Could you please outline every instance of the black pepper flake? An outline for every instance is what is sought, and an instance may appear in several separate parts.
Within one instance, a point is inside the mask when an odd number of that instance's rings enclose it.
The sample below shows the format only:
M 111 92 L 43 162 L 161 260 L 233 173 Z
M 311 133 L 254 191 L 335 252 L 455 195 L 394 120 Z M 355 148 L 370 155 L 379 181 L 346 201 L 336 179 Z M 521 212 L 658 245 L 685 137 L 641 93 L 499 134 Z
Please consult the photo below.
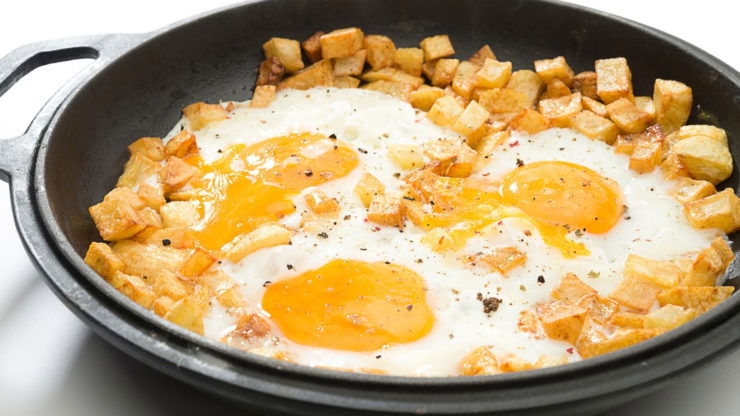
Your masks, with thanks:
M 518 158 L 516 160 L 516 165 L 517 167 L 521 167 L 525 165 L 524 164 L 523 160 L 522 160 Z
M 412 311 L 413 307 L 413 305 L 411 304 L 409 305 L 407 305 L 406 308 L 408 311 Z
M 383 356 L 381 355 L 376 355 L 375 358 L 377 359 L 379 359 Z
M 392 264 L 388 261 L 383 262 L 387 265 L 388 265 Z
M 223 153 L 222 149 L 218 149 L 217 152 L 219 153 Z
M 539 275 L 538 277 L 537 275 L 537 282 L 541 284 L 545 283 L 545 279 L 543 275 Z
M 351 219 L 351 215 L 346 215 L 342 218 L 346 221 L 347 220 L 350 220 Z
M 295 267 L 291 264 L 287 264 L 286 266 L 288 270 L 291 270 Z
M 163 239 L 162 241 L 162 245 L 165 246 L 169 246 L 171 244 L 171 240 L 167 239 Z
M 411 201 L 415 201 L 415 198 L 408 196 L 403 196 L 403 199 Z
M 358 151 L 364 154 L 367 154 L 368 152 L 367 150 L 362 148 L 358 148 Z
M 328 136 L 330 137 L 329 138 L 333 140 L 336 140 L 337 138 L 336 134 L 332 134 Z
M 476 299 L 482 302 L 483 306 L 483 312 L 489 315 L 492 313 L 497 311 L 502 301 L 500 298 L 492 297 L 483 297 L 482 293 L 478 292 Z
M 269 281 L 265 281 L 263 284 L 263 287 L 267 287 L 271 285 L 272 282 L 268 280 Z
M 582 229 L 579 229 L 575 230 L 575 234 L 578 238 L 579 237 L 583 236 L 583 232 Z
M 319 235 L 318 236 L 322 238 L 328 238 L 328 234 L 325 232 L 321 232 L 317 234 Z
M 313 175 L 313 173 L 311 169 L 309 169 L 304 172 L 304 174 L 308 177 L 314 176 Z
M 420 258 L 416 260 L 416 263 L 423 263 L 423 260 Z
M 400 178 L 401 174 L 398 172 L 397 172 L 392 175 L 396 178 Z

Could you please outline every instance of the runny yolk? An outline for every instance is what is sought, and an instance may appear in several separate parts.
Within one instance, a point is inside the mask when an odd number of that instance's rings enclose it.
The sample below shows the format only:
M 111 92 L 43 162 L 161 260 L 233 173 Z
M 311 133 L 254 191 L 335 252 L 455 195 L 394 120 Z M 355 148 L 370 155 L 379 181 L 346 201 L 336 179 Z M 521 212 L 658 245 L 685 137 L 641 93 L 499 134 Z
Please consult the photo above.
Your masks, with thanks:
M 426 301 L 425 284 L 422 278 L 411 270 L 398 265 L 348 260 L 333 260 L 317 269 L 270 285 L 262 298 L 262 306 L 285 335 L 293 341 L 304 345 L 351 351 L 374 351 L 386 345 L 412 342 L 425 336 L 432 328 L 435 318 Z
M 251 145 L 235 144 L 226 149 L 222 158 L 206 165 L 199 156 L 190 157 L 187 162 L 200 168 L 203 174 L 199 180 L 192 182 L 196 192 L 195 201 L 199 202 L 203 221 L 196 227 L 195 236 L 202 246 L 216 251 L 240 234 L 248 232 L 265 223 L 275 221 L 294 212 L 295 208 L 290 198 L 306 188 L 345 176 L 358 165 L 358 154 L 346 143 L 317 134 L 295 134 L 265 140 Z

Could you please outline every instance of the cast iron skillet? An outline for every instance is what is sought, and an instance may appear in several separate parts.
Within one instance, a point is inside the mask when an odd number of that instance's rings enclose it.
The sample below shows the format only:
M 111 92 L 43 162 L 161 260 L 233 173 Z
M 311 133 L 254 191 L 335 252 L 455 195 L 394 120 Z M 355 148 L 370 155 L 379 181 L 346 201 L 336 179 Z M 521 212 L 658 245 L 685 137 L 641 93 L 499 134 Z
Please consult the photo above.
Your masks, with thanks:
M 0 95 L 32 69 L 49 63 L 82 58 L 97 59 L 46 103 L 23 136 L 0 141 L 0 173 L 10 184 L 17 225 L 27 251 L 61 300 L 105 339 L 153 367 L 200 388 L 249 407 L 311 415 L 381 414 L 537 414 L 570 415 L 597 413 L 647 393 L 731 350 L 740 340 L 740 297 L 736 295 L 705 315 L 665 335 L 618 352 L 561 367 L 489 377 L 461 378 L 408 378 L 344 373 L 304 367 L 247 354 L 191 333 L 158 318 L 114 290 L 82 262 L 88 242 L 99 239 L 86 210 L 112 188 L 127 157 L 126 146 L 137 137 L 165 133 L 181 115 L 179 109 L 194 101 L 247 100 L 262 53 L 260 45 L 272 36 L 302 39 L 316 31 L 357 25 L 369 33 L 388 34 L 401 46 L 415 45 L 426 35 L 449 33 L 460 56 L 466 57 L 483 44 L 490 43 L 500 58 L 512 61 L 515 68 L 530 67 L 533 59 L 564 55 L 576 70 L 592 69 L 594 58 L 625 56 L 630 61 L 637 94 L 650 95 L 654 78 L 678 79 L 693 87 L 696 106 L 692 122 L 716 123 L 728 131 L 735 160 L 740 160 L 740 146 L 735 139 L 740 133 L 740 78 L 737 72 L 717 59 L 680 40 L 634 22 L 576 6 L 549 1 L 465 1 L 433 0 L 417 1 L 271 0 L 251 2 L 206 14 L 151 33 L 131 35 L 103 35 L 44 42 L 21 47 L 0 61 Z M 737 188 L 738 177 L 735 173 L 725 185 Z M 737 286 L 734 272 L 729 283 Z

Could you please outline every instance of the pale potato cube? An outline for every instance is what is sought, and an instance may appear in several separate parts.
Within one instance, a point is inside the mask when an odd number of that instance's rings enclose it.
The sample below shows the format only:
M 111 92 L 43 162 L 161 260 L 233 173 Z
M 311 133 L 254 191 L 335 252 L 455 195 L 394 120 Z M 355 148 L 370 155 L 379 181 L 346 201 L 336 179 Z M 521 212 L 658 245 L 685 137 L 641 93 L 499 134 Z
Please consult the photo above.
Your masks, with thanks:
M 394 57 L 394 62 L 401 70 L 414 76 L 420 77 L 422 74 L 422 67 L 424 59 L 424 52 L 419 48 L 397 48 Z
M 672 134 L 675 135 L 675 141 L 679 141 L 696 136 L 704 136 L 726 145 L 728 144 L 728 138 L 725 130 L 711 125 L 686 125 L 681 127 Z
M 684 212 L 690 224 L 695 228 L 703 229 L 706 228 L 717 228 L 728 234 L 737 230 L 740 226 L 740 199 L 735 194 L 733 188 L 727 188 L 722 191 L 695 201 L 689 202 L 684 205 Z
M 260 249 L 265 248 L 288 244 L 293 234 L 289 229 L 277 224 L 265 224 L 250 232 L 235 237 L 233 241 L 229 243 L 224 253 L 226 258 L 234 263 L 238 262 L 248 255 Z
M 165 165 L 159 172 L 160 181 L 164 186 L 166 193 L 181 187 L 198 174 L 198 169 L 195 167 L 188 164 L 181 159 L 171 155 L 167 160 Z
M 410 103 L 413 107 L 423 111 L 429 111 L 438 98 L 445 96 L 445 92 L 442 88 L 426 86 L 426 85 L 414 91 L 410 95 L 409 99 Z
M 551 295 L 554 299 L 559 300 L 565 303 L 576 304 L 583 298 L 587 296 L 592 296 L 597 294 L 596 290 L 584 282 L 572 273 L 567 273 L 561 280 L 556 288 L 552 291 Z
M 394 62 L 396 48 L 393 42 L 389 37 L 380 35 L 366 35 L 363 40 L 363 47 L 367 52 L 367 61 L 373 70 L 375 70 L 391 66 Z
M 442 252 L 454 249 L 455 247 L 455 241 L 451 234 L 442 228 L 433 228 L 421 237 L 421 242 L 430 247 L 430 249 L 436 252 Z
M 198 148 L 195 135 L 186 130 L 182 130 L 168 141 L 164 148 L 166 157 L 173 156 L 182 158 L 190 154 L 196 153 L 198 152 Z
M 109 245 L 102 243 L 93 242 L 90 245 L 84 259 L 85 263 L 91 267 L 97 273 L 107 280 L 112 279 L 117 272 L 123 271 L 125 265 L 114 253 Z
M 632 312 L 617 312 L 610 319 L 609 323 L 615 326 L 621 327 L 636 328 L 644 328 L 645 320 L 645 314 Z
M 183 109 L 183 116 L 187 119 L 191 131 L 197 131 L 211 123 L 223 120 L 227 118 L 227 111 L 220 104 L 209 104 L 202 102 L 198 102 L 188 106 Z
M 325 60 L 344 57 L 353 55 L 362 48 L 364 35 L 362 31 L 358 28 L 347 28 L 333 31 L 320 37 L 320 42 L 322 57 Z
M 452 45 L 448 35 L 436 35 L 438 36 L 427 37 L 420 42 L 420 48 L 424 51 L 425 61 L 431 61 L 449 56 L 454 55 L 455 51 Z
M 437 163 L 438 174 L 451 177 L 466 177 L 470 175 L 474 166 L 477 161 L 477 153 L 464 142 L 450 139 L 439 139 L 426 142 L 423 146 L 423 151 L 425 155 Z
M 625 273 L 623 280 L 617 288 L 613 291 L 609 297 L 623 305 L 636 310 L 646 312 L 652 307 L 656 300 L 656 296 L 665 289 L 650 279 L 643 278 L 637 273 Z
M 711 248 L 718 254 L 722 262 L 720 267 L 722 268 L 721 272 L 722 274 L 733 261 L 735 256 L 733 251 L 728 242 L 724 237 L 718 237 L 713 240 L 711 244 Z
M 644 320 L 644 328 L 648 329 L 655 328 L 661 328 L 667 330 L 669 330 L 681 325 L 691 320 L 694 316 L 693 311 L 684 308 L 676 305 L 668 304 L 645 315 Z
M 562 97 L 568 95 L 572 93 L 571 89 L 564 83 L 557 78 L 548 83 L 544 94 L 539 99 L 549 99 Z
M 305 54 L 308 58 L 309 62 L 313 63 L 318 61 L 322 59 L 322 55 L 320 39 L 325 33 L 322 31 L 317 31 L 305 40 L 301 42 L 301 46 Z
M 645 130 L 651 121 L 650 115 L 637 108 L 633 102 L 626 98 L 621 98 L 612 102 L 606 106 L 609 116 L 616 125 L 623 131 L 629 133 L 639 133 Z
M 132 156 L 135 153 L 140 153 L 144 156 L 154 161 L 162 161 L 165 157 L 165 149 L 161 138 L 157 137 L 142 137 L 127 147 Z
M 634 103 L 637 108 L 650 116 L 650 123 L 654 122 L 656 116 L 656 112 L 654 103 L 651 97 L 640 96 L 636 96 L 634 99 Z
M 733 168 L 732 156 L 727 145 L 706 136 L 697 135 L 678 141 L 671 146 L 671 152 L 680 156 L 691 177 L 706 180 L 714 184 L 721 182 L 726 179 L 731 175 Z
M 510 132 L 505 130 L 506 131 L 495 131 L 481 138 L 474 146 L 475 150 L 477 151 L 482 162 L 486 162 L 486 160 L 495 150 L 498 146 L 510 138 Z
M 713 308 L 723 301 L 730 297 L 734 290 L 733 286 L 720 286 L 688 287 L 680 286 L 665 291 L 658 296 L 658 300 L 661 306 L 670 304 L 693 309 L 697 314 L 701 314 Z
M 622 57 L 617 58 L 595 60 L 595 71 L 597 75 L 597 93 L 599 97 L 604 103 L 609 104 L 623 98 L 633 102 L 633 98 L 632 75 L 626 59 Z
M 645 173 L 652 172 L 656 166 L 661 162 L 662 156 L 662 143 L 641 141 L 635 147 L 630 157 L 629 168 L 639 173 Z
M 283 38 L 273 37 L 270 40 L 263 44 L 263 50 L 266 58 L 269 59 L 275 57 L 280 60 L 286 72 L 291 73 L 295 72 L 303 68 L 304 66 L 301 56 L 301 49 L 299 41 Z
M 154 312 L 159 316 L 163 317 L 174 307 L 175 301 L 171 298 L 167 296 L 161 296 L 156 299 L 152 304 L 150 308 Z
M 375 71 L 371 70 L 364 73 L 361 78 L 367 82 L 372 82 L 381 80 L 397 82 L 409 85 L 413 90 L 423 85 L 423 79 L 419 77 L 416 77 L 395 68 L 383 68 Z
M 352 76 L 339 76 L 334 78 L 334 87 L 339 88 L 358 88 L 361 82 L 359 79 Z
M 401 202 L 401 199 L 397 197 L 381 194 L 374 197 L 368 209 L 368 213 L 367 215 L 368 221 L 387 226 L 391 226 L 400 228 L 404 227 L 404 206 Z
M 251 101 L 249 105 L 250 108 L 263 108 L 269 106 L 275 98 L 277 87 L 274 85 L 261 85 L 256 87 Z
M 579 92 L 558 98 L 540 100 L 539 105 L 539 110 L 542 115 L 548 119 L 551 125 L 558 127 L 569 127 L 570 125 L 571 117 L 582 111 L 582 98 Z
M 490 116 L 489 112 L 475 101 L 471 101 L 455 122 L 452 124 L 451 129 L 465 136 L 482 136 L 481 132 L 485 131 L 485 122 Z
M 364 49 L 358 51 L 354 54 L 349 56 L 335 59 L 333 68 L 335 76 L 359 75 L 362 74 L 368 53 L 368 51 Z
M 590 356 L 594 350 L 598 348 L 598 346 L 609 340 L 601 328 L 589 317 L 587 317 L 580 333 L 575 343 L 576 349 L 581 356 Z
M 459 365 L 459 371 L 461 375 L 467 376 L 490 375 L 500 374 L 504 372 L 499 367 L 498 361 L 495 356 L 491 351 L 489 347 L 481 346 L 466 355 L 461 361 Z
M 133 188 L 140 184 L 145 182 L 148 178 L 158 173 L 161 167 L 159 163 L 145 156 L 139 152 L 134 152 L 124 167 L 124 171 L 118 180 L 116 186 L 119 187 L 124 187 Z
M 613 144 L 616 140 L 619 131 L 616 125 L 607 118 L 601 117 L 590 111 L 585 110 L 573 116 L 570 125 L 576 130 L 592 139 L 604 141 L 608 144 Z
M 537 313 L 545 332 L 549 338 L 575 344 L 582 329 L 588 313 L 587 309 L 574 305 L 566 304 L 558 301 L 537 305 Z
M 192 230 L 184 228 L 171 228 L 158 230 L 148 235 L 143 239 L 138 238 L 139 234 L 138 233 L 135 240 L 146 243 L 165 246 L 178 249 L 193 248 L 195 245 L 195 238 Z
M 582 105 L 584 109 L 590 111 L 599 116 L 604 118 L 608 118 L 608 112 L 606 106 L 602 103 L 596 100 L 589 97 L 583 96 L 582 99 Z
M 714 286 L 718 277 L 723 274 L 725 270 L 734 257 L 734 254 L 722 237 L 718 237 L 710 246 L 698 252 L 691 252 L 685 253 L 673 261 L 682 272 L 681 286 Z
M 190 254 L 190 250 L 183 250 L 174 248 L 170 246 L 140 243 L 132 240 L 120 240 L 111 245 L 114 252 L 125 264 L 124 272 L 128 274 L 147 277 L 148 281 L 166 280 L 172 277 L 177 280 L 175 273 L 184 262 Z M 179 291 L 186 290 L 182 286 Z
M 664 129 L 666 133 L 670 133 L 685 124 L 689 117 L 693 101 L 693 97 L 691 88 L 681 82 L 668 80 L 656 79 L 654 86 L 654 90 L 653 99 L 656 112 L 656 122 Z
M 488 253 L 484 253 L 475 256 L 475 261 L 482 263 L 487 266 L 492 270 L 497 272 L 504 276 L 513 269 L 517 267 L 522 266 L 526 263 L 527 255 L 515 247 L 497 247 Z
M 596 72 L 590 71 L 585 71 L 575 75 L 573 79 L 573 92 L 579 92 L 582 96 L 593 100 L 597 100 L 599 99 L 597 91 L 597 76 Z
M 205 273 L 198 278 L 198 283 L 208 287 L 222 306 L 228 309 L 235 309 L 246 306 L 246 302 L 239 292 L 239 284 L 220 269 L 216 269 Z
M 470 62 L 480 67 L 484 65 L 486 59 L 497 60 L 495 54 L 488 44 L 486 44 L 473 54 L 468 60 Z
M 160 206 L 159 211 L 165 228 L 175 228 L 188 227 L 200 220 L 200 215 L 194 205 L 187 201 L 172 201 Z
M 558 79 L 570 88 L 573 82 L 574 72 L 568 64 L 563 56 L 560 56 L 552 59 L 535 60 L 534 65 L 536 73 L 545 84 L 549 84 L 553 79 Z
M 89 212 L 102 238 L 107 241 L 113 241 L 125 239 L 130 237 L 142 230 L 146 226 L 142 221 L 135 209 L 129 204 L 117 199 L 109 199 L 108 201 L 104 201 L 89 208 Z
M 454 92 L 469 101 L 473 89 L 477 86 L 478 79 L 477 74 L 479 67 L 472 63 L 467 61 L 461 61 L 457 67 L 451 84 Z
M 137 276 L 128 275 L 119 271 L 115 275 L 114 279 L 120 282 L 116 288 L 123 294 L 131 299 L 143 307 L 149 309 L 156 298 L 156 295 L 151 288 L 148 287 L 146 283 L 141 277 Z
M 684 204 L 701 199 L 716 193 L 717 191 L 714 185 L 708 181 L 700 180 L 696 180 L 686 177 L 682 177 L 677 180 L 676 184 L 670 194 L 678 201 Z
M 422 74 L 430 81 L 430 83 L 433 78 L 435 68 L 438 60 L 433 60 L 435 61 L 430 61 L 422 63 Z
M 663 160 L 660 165 L 663 172 L 664 178 L 668 180 L 677 180 L 681 178 L 688 178 L 689 174 L 688 170 L 680 156 L 674 153 L 669 153 Z
M 483 90 L 478 97 L 478 101 L 485 109 L 494 114 L 517 113 L 528 107 L 527 97 L 522 93 L 516 90 L 507 88 L 495 88 Z
M 389 158 L 399 167 L 404 170 L 410 170 L 420 168 L 424 166 L 425 162 L 423 155 L 420 149 L 417 145 L 409 144 L 388 144 L 387 149 Z
M 329 197 L 323 192 L 319 190 L 315 190 L 308 193 L 303 197 L 309 207 L 313 212 L 318 214 L 333 213 L 339 210 L 339 204 L 336 198 Z
M 183 298 L 176 302 L 168 312 L 164 316 L 164 318 L 184 328 L 202 335 L 204 332 L 204 325 L 203 320 L 208 309 L 210 295 L 210 291 L 204 286 L 199 285 L 193 294 Z
M 433 85 L 439 87 L 445 87 L 452 83 L 454 77 L 457 69 L 460 63 L 459 59 L 440 59 L 436 61 L 431 81 Z
M 128 187 L 117 187 L 112 190 L 104 196 L 104 201 L 118 201 L 124 204 L 130 205 L 134 209 L 138 211 L 146 205 L 143 199 L 142 199 Z
M 512 73 L 505 87 L 507 89 L 518 91 L 525 96 L 524 101 L 528 107 L 534 108 L 540 96 L 545 89 L 545 84 L 535 72 L 530 70 L 517 70 Z
M 207 251 L 197 247 L 181 266 L 179 270 L 179 275 L 186 278 L 193 280 L 205 273 L 217 260 L 217 258 Z
M 464 110 L 464 107 L 457 102 L 453 97 L 445 96 L 436 100 L 428 112 L 427 117 L 434 123 L 443 127 L 449 126 L 453 124 Z
M 395 81 L 378 80 L 362 86 L 361 89 L 376 91 L 392 96 L 405 101 L 409 101 L 412 92 L 414 88 L 411 84 Z
M 509 80 L 512 72 L 512 66 L 511 62 L 500 62 L 493 59 L 486 59 L 477 74 L 477 86 L 483 88 L 501 88 L 505 86 Z
M 663 288 L 670 288 L 678 285 L 682 275 L 680 270 L 673 261 L 665 260 L 653 260 L 641 257 L 631 253 L 627 258 L 624 267 L 624 279 L 633 281 L 642 280 L 649 281 Z
M 606 325 L 611 320 L 612 316 L 620 310 L 621 306 L 615 301 L 606 297 L 601 296 L 597 294 L 593 294 L 591 295 L 583 296 L 577 304 L 579 306 L 588 310 L 591 320 L 601 325 Z
M 365 173 L 355 186 L 354 189 L 355 194 L 359 197 L 364 207 L 368 208 L 375 197 L 384 194 L 385 190 L 385 186 L 382 182 L 370 173 Z
M 277 89 L 279 91 L 285 89 L 294 89 L 303 90 L 312 88 L 318 86 L 333 86 L 333 82 L 334 78 L 332 62 L 328 59 L 322 59 L 307 67 L 279 83 Z
M 551 126 L 549 120 L 540 113 L 529 108 L 523 108 L 511 122 L 510 126 L 512 130 L 520 131 L 524 131 L 530 134 L 534 134 L 547 129 Z
M 520 331 L 528 333 L 534 335 L 536 339 L 542 338 L 541 333 L 541 327 L 538 317 L 532 311 L 528 310 L 524 310 L 520 312 L 520 316 L 518 321 L 517 326 Z
M 583 350 L 579 349 L 579 354 L 584 358 L 588 358 L 604 354 L 631 346 L 638 343 L 655 337 L 664 333 L 666 331 L 661 328 L 653 328 L 651 329 L 634 329 L 619 331 L 611 338 L 602 342 L 595 343 L 589 348 Z

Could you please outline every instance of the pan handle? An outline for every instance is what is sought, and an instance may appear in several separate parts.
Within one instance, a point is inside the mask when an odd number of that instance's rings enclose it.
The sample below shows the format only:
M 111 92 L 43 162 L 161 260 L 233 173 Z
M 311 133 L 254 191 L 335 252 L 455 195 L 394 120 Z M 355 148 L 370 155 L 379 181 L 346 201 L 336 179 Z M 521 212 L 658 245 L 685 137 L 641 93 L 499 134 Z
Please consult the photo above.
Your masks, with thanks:
M 21 46 L 0 59 L 0 96 L 6 93 L 14 84 L 36 68 L 49 64 L 79 59 L 91 58 L 96 60 L 63 85 L 41 109 L 22 135 L 8 139 L 0 139 L 0 179 L 7 182 L 13 177 L 30 172 L 31 158 L 46 127 L 58 108 L 75 89 L 106 63 L 130 48 L 139 41 L 142 35 L 124 34 L 108 34 L 68 38 L 39 42 Z

